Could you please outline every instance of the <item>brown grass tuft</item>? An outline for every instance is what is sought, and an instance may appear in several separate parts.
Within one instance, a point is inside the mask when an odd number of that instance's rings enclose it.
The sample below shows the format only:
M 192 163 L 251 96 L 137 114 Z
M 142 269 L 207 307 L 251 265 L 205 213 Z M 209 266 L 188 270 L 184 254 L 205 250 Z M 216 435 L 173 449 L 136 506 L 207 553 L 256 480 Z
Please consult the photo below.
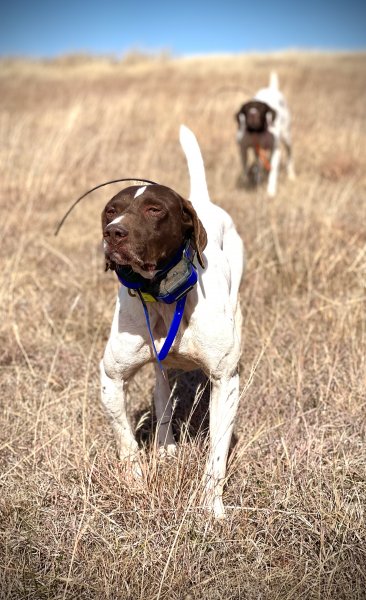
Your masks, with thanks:
M 2 216 L 0 362 L 2 408 L 0 434 L 0 597 L 6 599 L 190 599 L 231 600 L 365 599 L 366 559 L 365 346 L 366 211 L 364 92 L 365 55 L 312 55 L 291 53 L 278 55 L 154 60 L 73 60 L 50 63 L 5 60 L 1 70 L 0 123 L 0 195 Z M 239 409 L 225 495 L 229 518 L 223 523 L 214 523 L 200 508 L 200 482 L 206 454 L 209 384 L 197 374 L 171 374 L 177 380 L 176 434 L 181 439 L 177 459 L 158 460 L 150 442 L 153 428 L 151 368 L 145 368 L 132 384 L 130 412 L 142 446 L 143 480 L 137 483 L 117 460 L 111 432 L 99 403 L 98 362 L 107 339 L 117 286 L 112 274 L 104 274 L 100 243 L 99 216 L 104 203 L 120 186 L 112 187 L 84 200 L 55 239 L 54 228 L 71 201 L 96 183 L 117 177 L 138 176 L 156 180 L 188 194 L 188 174 L 178 142 L 178 126 L 183 121 L 196 132 L 203 151 L 211 196 L 232 214 L 247 247 L 248 265 L 241 293 L 245 319 L 241 371 L 242 401 Z M 240 169 L 233 114 L 248 95 L 234 86 L 253 91 L 266 84 L 271 67 L 276 69 L 292 110 L 297 180 L 291 184 L 281 175 L 278 196 L 269 202 L 262 191 L 245 191 L 236 184 Z
M 353 157 L 349 155 L 335 154 L 337 155 L 330 155 L 324 160 L 321 171 L 322 176 L 326 179 L 337 182 L 343 178 L 355 176 L 360 168 L 358 161 Z

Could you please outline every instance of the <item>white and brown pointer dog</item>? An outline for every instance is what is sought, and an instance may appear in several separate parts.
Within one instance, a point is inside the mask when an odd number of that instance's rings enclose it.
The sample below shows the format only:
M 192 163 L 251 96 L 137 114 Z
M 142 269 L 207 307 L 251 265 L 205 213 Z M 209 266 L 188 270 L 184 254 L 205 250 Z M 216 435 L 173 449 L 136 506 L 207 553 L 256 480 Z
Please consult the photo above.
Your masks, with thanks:
M 138 447 L 126 413 L 126 394 L 129 379 L 146 363 L 154 363 L 156 378 L 154 400 L 158 424 L 157 439 L 166 452 L 171 453 L 175 447 L 171 424 L 172 405 L 165 369 L 170 367 L 188 370 L 201 368 L 211 379 L 210 418 L 210 450 L 206 466 L 203 499 L 205 506 L 219 518 L 225 515 L 222 498 L 228 452 L 239 400 L 239 385 L 238 364 L 241 347 L 241 333 L 242 319 L 238 294 L 244 263 L 243 244 L 228 213 L 210 201 L 207 188 L 203 161 L 196 137 L 187 127 L 181 126 L 180 141 L 186 156 L 190 175 L 191 188 L 189 201 L 168 187 L 161 185 L 131 186 L 121 191 L 108 202 L 102 214 L 104 246 L 107 267 L 118 270 L 119 266 L 130 266 L 134 273 L 151 282 L 189 239 L 197 254 L 198 283 L 188 293 L 184 314 L 180 327 L 162 368 L 156 360 L 139 298 L 131 296 L 127 287 L 120 286 L 110 335 L 101 365 L 102 402 L 112 422 L 121 459 L 138 461 Z M 153 301 L 149 306 L 151 329 L 157 352 L 161 349 L 174 314 L 174 305 Z
M 285 99 L 279 88 L 277 73 L 271 72 L 269 86 L 258 91 L 254 98 L 244 104 L 235 116 L 238 124 L 237 139 L 239 145 L 244 175 L 250 179 L 253 174 L 258 175 L 258 166 L 268 174 L 267 192 L 272 198 L 276 193 L 281 154 L 281 145 L 284 144 L 287 154 L 287 162 L 286 166 L 288 177 L 293 180 L 295 176 L 292 155 L 290 125 L 291 120 L 289 110 Z M 254 152 L 256 160 L 254 164 L 255 168 L 249 165 L 248 156 L 249 148 Z

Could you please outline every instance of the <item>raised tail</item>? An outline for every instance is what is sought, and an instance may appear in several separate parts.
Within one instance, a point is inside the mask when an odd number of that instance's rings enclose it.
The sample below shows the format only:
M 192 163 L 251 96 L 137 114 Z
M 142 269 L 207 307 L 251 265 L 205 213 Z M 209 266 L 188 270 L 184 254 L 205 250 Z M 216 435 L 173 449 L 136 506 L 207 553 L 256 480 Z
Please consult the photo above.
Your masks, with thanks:
M 269 82 L 269 86 L 270 88 L 275 90 L 279 90 L 279 81 L 277 73 L 275 71 L 271 71 L 270 76 Z
M 207 185 L 204 164 L 199 145 L 193 132 L 189 128 L 184 125 L 180 125 L 180 142 L 186 157 L 190 178 L 190 200 L 195 207 L 210 201 Z

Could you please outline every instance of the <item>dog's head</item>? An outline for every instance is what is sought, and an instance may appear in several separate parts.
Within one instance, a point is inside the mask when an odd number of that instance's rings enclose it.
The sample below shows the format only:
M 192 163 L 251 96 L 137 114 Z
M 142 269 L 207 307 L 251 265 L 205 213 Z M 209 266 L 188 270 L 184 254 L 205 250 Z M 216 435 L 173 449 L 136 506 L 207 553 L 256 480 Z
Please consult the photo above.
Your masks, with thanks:
M 276 113 L 269 105 L 264 102 L 255 100 L 251 100 L 243 105 L 240 110 L 236 115 L 237 122 L 241 128 L 243 124 L 243 120 L 245 120 L 245 127 L 248 132 L 258 133 L 266 131 L 269 125 L 275 121 Z
M 204 266 L 202 253 L 207 243 L 207 237 L 206 232 L 191 203 L 166 186 L 156 184 L 144 186 L 131 186 L 121 191 L 108 202 L 102 213 L 102 226 L 106 264 L 106 269 L 114 270 L 117 265 L 129 265 L 136 272 L 147 278 L 151 279 L 176 253 L 186 240 L 190 238 L 196 250 L 199 263 Z

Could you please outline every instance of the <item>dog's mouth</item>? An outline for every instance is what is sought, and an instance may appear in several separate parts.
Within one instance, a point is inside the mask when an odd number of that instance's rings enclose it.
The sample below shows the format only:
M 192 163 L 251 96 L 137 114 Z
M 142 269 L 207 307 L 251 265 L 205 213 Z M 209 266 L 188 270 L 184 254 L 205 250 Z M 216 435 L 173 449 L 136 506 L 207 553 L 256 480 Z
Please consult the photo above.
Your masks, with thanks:
M 154 263 L 143 263 L 142 268 L 145 271 L 149 272 L 153 272 L 157 270 L 157 265 Z
M 105 246 L 105 256 L 107 261 L 116 265 L 125 266 L 130 266 L 132 270 L 146 278 L 149 279 L 153 278 L 158 270 L 156 262 L 145 262 L 132 251 L 124 249 L 123 250 L 111 249 Z

